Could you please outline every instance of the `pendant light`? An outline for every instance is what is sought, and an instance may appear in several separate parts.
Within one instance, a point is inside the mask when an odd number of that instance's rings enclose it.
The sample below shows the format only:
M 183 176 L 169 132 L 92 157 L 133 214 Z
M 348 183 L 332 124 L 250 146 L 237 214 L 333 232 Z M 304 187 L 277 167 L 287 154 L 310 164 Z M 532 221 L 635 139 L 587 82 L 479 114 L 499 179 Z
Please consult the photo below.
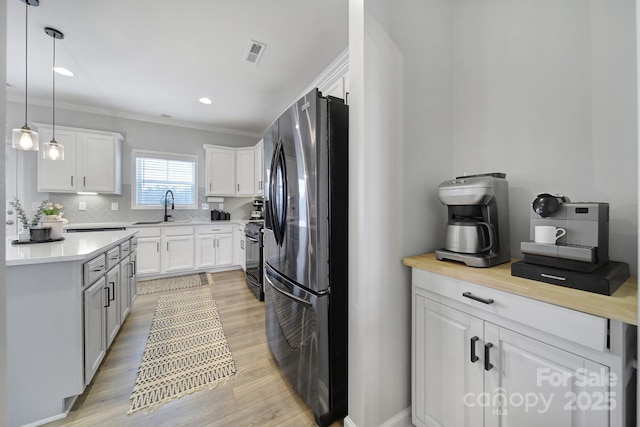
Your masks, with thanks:
M 23 127 L 18 129 L 13 129 L 12 134 L 12 147 L 16 149 L 28 151 L 38 151 L 39 147 L 39 134 L 29 128 L 27 122 L 28 78 L 28 12 L 29 6 L 39 7 L 39 0 L 20 0 L 25 3 L 25 122 Z
M 50 142 L 44 144 L 43 155 L 43 159 L 48 160 L 64 160 L 64 145 L 59 143 L 55 139 L 55 84 L 56 74 L 55 70 L 56 64 L 56 60 L 55 49 L 56 39 L 63 39 L 64 37 L 63 33 L 51 27 L 45 27 L 44 32 L 53 38 L 53 63 L 52 68 L 53 94 L 52 98 L 53 102 L 52 109 L 52 138 Z

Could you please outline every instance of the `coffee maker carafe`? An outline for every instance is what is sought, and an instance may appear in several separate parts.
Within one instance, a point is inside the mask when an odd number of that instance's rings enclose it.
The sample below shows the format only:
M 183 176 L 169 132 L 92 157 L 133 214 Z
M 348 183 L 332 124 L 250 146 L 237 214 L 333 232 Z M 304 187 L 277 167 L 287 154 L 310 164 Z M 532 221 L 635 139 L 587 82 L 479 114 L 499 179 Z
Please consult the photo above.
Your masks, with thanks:
M 459 177 L 441 183 L 438 188 L 438 195 L 441 202 L 447 206 L 448 212 L 448 220 L 445 232 L 445 247 L 436 251 L 436 259 L 441 260 L 446 259 L 460 261 L 469 266 L 478 267 L 488 267 L 510 261 L 509 230 L 508 199 L 508 184 L 503 173 L 490 173 Z

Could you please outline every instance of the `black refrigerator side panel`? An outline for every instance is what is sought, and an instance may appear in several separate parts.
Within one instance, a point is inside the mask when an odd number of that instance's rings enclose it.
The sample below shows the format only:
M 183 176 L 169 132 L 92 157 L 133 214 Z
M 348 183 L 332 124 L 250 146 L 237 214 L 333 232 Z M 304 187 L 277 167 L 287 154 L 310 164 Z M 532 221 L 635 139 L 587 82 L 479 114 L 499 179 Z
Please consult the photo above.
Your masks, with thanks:
M 348 223 L 349 213 L 348 209 L 349 197 L 349 144 L 348 138 L 349 108 L 342 101 L 336 98 L 328 97 L 327 126 L 329 149 L 329 221 L 329 244 L 330 248 L 329 271 L 331 287 L 329 312 L 330 348 L 332 392 L 332 406 L 335 419 L 347 417 L 348 405 L 347 371 L 348 365 Z

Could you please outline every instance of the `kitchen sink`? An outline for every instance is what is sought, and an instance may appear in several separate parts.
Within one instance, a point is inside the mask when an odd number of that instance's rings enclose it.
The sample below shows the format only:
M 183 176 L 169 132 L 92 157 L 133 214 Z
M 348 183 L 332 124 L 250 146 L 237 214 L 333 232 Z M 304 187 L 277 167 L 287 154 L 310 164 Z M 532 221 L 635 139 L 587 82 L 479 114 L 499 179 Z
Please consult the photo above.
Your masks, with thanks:
M 131 225 L 146 225 L 159 224 L 163 221 L 139 221 L 141 222 L 136 222 Z

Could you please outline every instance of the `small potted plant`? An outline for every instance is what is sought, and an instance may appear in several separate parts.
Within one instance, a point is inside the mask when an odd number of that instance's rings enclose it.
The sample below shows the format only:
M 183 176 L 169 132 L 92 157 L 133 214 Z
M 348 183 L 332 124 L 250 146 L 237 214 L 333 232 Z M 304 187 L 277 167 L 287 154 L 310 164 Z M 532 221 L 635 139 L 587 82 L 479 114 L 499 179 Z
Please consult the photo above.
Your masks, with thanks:
M 44 200 L 40 205 L 30 223 L 24 209 L 20 201 L 16 196 L 14 199 L 8 203 L 16 209 L 17 216 L 22 226 L 22 230 L 18 234 L 18 241 L 30 241 L 30 229 L 37 227 L 39 223 L 45 207 L 48 202 Z
M 42 228 L 51 228 L 51 239 L 56 240 L 62 238 L 62 220 L 61 218 L 64 212 L 60 212 L 63 207 L 60 203 L 53 203 L 47 200 L 46 200 L 41 203 L 45 206 L 42 211 L 45 217 L 42 222 Z

